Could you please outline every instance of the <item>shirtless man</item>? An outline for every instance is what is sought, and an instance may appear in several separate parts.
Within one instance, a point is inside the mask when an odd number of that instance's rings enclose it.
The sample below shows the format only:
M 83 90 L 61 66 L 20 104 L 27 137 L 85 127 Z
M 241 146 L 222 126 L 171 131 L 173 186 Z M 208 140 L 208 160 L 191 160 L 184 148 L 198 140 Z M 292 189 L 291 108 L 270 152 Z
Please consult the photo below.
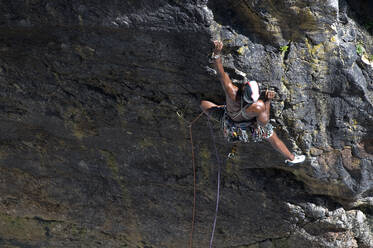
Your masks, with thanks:
M 224 70 L 221 57 L 221 51 L 224 45 L 219 41 L 214 41 L 214 49 L 213 58 L 216 71 L 225 93 L 226 97 L 226 114 L 235 122 L 248 122 L 253 121 L 257 123 L 262 135 L 259 139 L 263 138 L 269 141 L 273 148 L 274 148 L 287 158 L 285 162 L 291 165 L 303 162 L 305 158 L 304 154 L 299 156 L 291 153 L 283 142 L 282 142 L 274 131 L 272 126 L 269 122 L 270 112 L 270 102 L 275 96 L 275 92 L 271 91 L 267 91 L 265 101 L 259 99 L 259 87 L 256 81 L 252 81 L 248 82 L 243 86 L 242 90 L 233 84 L 227 73 Z M 209 101 L 202 100 L 200 106 L 204 113 L 215 119 L 221 119 L 224 113 L 224 106 L 218 105 Z

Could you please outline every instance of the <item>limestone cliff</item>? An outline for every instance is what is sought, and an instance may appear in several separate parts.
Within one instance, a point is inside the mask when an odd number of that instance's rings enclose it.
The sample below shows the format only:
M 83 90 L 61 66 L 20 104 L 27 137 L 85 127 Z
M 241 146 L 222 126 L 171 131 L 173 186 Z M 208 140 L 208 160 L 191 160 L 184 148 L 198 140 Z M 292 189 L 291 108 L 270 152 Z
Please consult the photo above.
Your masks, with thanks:
M 278 134 L 292 150 L 307 154 L 307 162 L 293 167 L 285 167 L 283 158 L 266 143 L 239 145 L 236 158 L 223 161 L 220 207 L 214 243 L 215 247 L 255 248 L 268 247 L 373 247 L 373 72 L 372 5 L 369 1 L 323 0 L 239 0 L 134 0 L 122 1 L 15 0 L 0 2 L 0 247 L 187 247 L 191 227 L 193 198 L 193 174 L 187 122 L 198 116 L 200 99 L 207 99 L 223 105 L 224 94 L 209 61 L 213 38 L 224 41 L 224 67 L 236 84 L 253 79 L 276 91 L 278 96 L 272 104 L 272 120 Z M 197 197 L 194 247 L 208 247 L 215 206 L 217 167 L 206 119 L 202 118 L 193 127 L 197 168 Z M 222 137 L 217 123 L 214 128 L 220 155 L 225 158 L 232 148 Z

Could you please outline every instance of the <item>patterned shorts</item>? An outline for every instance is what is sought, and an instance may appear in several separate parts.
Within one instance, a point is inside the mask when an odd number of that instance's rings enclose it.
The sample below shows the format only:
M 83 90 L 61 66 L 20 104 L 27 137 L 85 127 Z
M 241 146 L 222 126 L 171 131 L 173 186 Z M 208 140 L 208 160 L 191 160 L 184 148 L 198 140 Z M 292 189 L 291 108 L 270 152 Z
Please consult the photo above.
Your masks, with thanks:
M 273 124 L 272 126 L 269 122 L 264 126 L 258 125 L 258 127 L 254 128 L 252 132 L 252 138 L 253 142 L 259 142 L 263 140 L 263 139 L 267 139 L 271 137 L 272 136 L 274 131 L 273 130 Z

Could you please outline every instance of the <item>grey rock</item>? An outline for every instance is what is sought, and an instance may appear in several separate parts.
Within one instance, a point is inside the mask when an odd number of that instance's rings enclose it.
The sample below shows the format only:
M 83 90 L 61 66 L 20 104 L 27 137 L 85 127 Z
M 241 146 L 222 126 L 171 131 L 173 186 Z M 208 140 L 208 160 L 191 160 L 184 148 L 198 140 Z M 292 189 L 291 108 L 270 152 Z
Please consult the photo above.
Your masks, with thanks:
M 373 69 L 365 58 L 373 54 L 373 40 L 370 31 L 361 24 L 371 17 L 364 14 L 369 5 L 363 1 L 237 1 L 207 0 L 105 1 L 2 1 L 0 10 L 0 247 L 179 247 L 188 244 L 191 227 L 193 199 L 193 176 L 188 124 L 199 114 L 199 101 L 204 98 L 223 105 L 225 97 L 209 61 L 213 39 L 221 39 L 224 43 L 223 57 L 225 69 L 237 85 L 251 79 L 258 81 L 263 89 L 273 89 L 278 93 L 271 106 L 271 115 L 278 134 L 292 151 L 307 154 L 307 162 L 290 168 L 284 165 L 284 159 L 266 143 L 238 144 L 236 157 L 227 161 L 225 157 L 233 148 L 223 139 L 219 124 L 213 126 L 219 153 L 223 159 L 220 204 L 214 243 L 215 247 L 372 247 L 373 203 Z M 203 116 L 193 126 L 197 178 L 196 213 L 193 247 L 208 247 L 216 197 L 216 164 L 213 146 L 206 121 Z

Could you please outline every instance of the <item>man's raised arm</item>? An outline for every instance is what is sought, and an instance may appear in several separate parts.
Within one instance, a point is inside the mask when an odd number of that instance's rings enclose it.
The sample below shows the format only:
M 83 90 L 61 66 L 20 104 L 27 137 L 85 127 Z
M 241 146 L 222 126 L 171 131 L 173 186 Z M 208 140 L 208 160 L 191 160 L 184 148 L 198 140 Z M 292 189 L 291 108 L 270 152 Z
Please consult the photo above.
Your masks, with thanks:
M 223 43 L 220 41 L 214 41 L 214 50 L 212 58 L 213 58 L 216 71 L 217 71 L 218 77 L 226 94 L 232 99 L 234 99 L 236 95 L 237 87 L 233 85 L 233 84 L 227 73 L 224 70 L 223 63 L 222 65 L 221 51 L 223 47 Z

